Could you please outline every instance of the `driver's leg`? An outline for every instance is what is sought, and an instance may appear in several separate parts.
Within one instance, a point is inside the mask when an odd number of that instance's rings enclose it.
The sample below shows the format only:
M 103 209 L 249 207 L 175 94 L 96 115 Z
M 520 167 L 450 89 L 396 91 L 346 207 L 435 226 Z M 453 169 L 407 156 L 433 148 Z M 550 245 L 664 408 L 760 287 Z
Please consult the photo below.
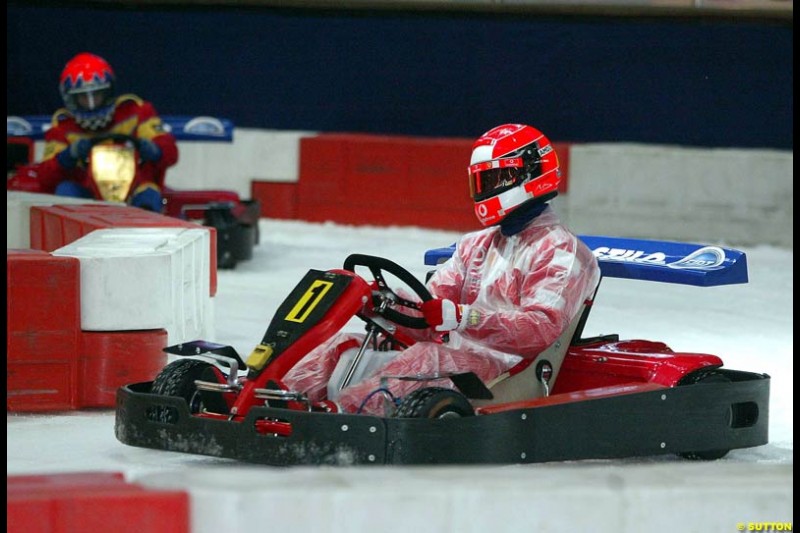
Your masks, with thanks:
M 437 387 L 454 388 L 452 381 L 446 378 L 434 379 L 439 375 L 472 371 L 484 382 L 492 380 L 518 361 L 519 357 L 500 356 L 485 348 L 478 351 L 462 344 L 457 349 L 437 343 L 420 342 L 404 350 L 401 354 L 375 373 L 372 377 L 343 390 L 337 401 L 344 411 L 384 415 L 384 400 L 386 396 L 381 387 L 381 376 L 417 376 L 433 378 L 424 381 L 391 379 L 386 380 L 386 387 L 395 399 L 402 398 L 414 390 L 425 387 Z
M 363 340 L 363 334 L 347 333 L 339 333 L 324 343 L 312 350 L 284 375 L 282 381 L 289 389 L 305 393 L 311 402 L 318 402 L 326 399 L 328 382 L 342 353 L 351 348 L 359 346 Z

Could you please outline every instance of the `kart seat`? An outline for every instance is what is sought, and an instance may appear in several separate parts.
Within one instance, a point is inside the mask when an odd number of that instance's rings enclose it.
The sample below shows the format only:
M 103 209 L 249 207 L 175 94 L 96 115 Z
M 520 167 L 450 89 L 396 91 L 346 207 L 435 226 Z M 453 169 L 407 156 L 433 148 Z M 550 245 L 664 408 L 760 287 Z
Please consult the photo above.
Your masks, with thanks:
M 585 323 L 592 299 L 585 301 L 581 310 L 567 327 L 551 345 L 540 353 L 533 359 L 525 359 L 487 384 L 488 389 L 492 392 L 493 398 L 489 400 L 473 400 L 474 406 L 479 407 L 521 400 L 533 399 L 547 396 L 554 386 L 562 363 L 572 342 Z M 550 377 L 545 380 L 541 379 L 542 369 L 550 367 Z

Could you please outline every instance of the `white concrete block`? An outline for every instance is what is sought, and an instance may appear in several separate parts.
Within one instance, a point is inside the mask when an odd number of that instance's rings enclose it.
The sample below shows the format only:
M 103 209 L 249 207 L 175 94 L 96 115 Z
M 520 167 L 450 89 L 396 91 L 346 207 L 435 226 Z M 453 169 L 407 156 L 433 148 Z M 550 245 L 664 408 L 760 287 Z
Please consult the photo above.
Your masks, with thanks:
M 168 228 L 121 228 L 98 230 L 70 244 L 55 251 L 54 255 L 77 257 L 81 262 L 81 328 L 87 331 L 122 331 L 142 329 L 167 328 L 170 344 L 206 337 L 213 328 L 212 303 L 209 295 L 210 271 L 210 234 L 206 229 Z

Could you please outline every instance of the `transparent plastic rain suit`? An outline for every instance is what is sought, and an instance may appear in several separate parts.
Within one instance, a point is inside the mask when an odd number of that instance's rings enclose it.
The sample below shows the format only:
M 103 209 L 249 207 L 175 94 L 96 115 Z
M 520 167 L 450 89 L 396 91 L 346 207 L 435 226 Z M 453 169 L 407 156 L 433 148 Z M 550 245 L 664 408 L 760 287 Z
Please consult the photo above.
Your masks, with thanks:
M 381 376 L 399 376 L 430 375 L 471 371 L 487 383 L 525 358 L 534 358 L 555 341 L 582 308 L 585 301 L 592 298 L 600 278 L 599 266 L 590 249 L 563 225 L 551 208 L 547 208 L 513 235 L 507 236 L 496 226 L 467 234 L 458 241 L 454 255 L 438 268 L 427 284 L 432 296 L 462 304 L 462 318 L 457 329 L 449 333 L 447 342 L 430 329 L 411 333 L 422 340 L 395 355 L 386 363 L 367 372 L 367 376 L 343 389 L 335 400 L 343 411 L 382 414 L 384 395 L 375 393 L 381 388 Z M 363 338 L 362 334 L 340 333 L 310 353 L 285 376 L 284 383 L 292 389 L 306 392 L 313 402 L 325 399 L 329 379 L 341 354 L 356 347 Z M 423 386 L 454 387 L 449 378 L 430 381 L 405 381 L 390 379 L 385 384 L 395 399 Z

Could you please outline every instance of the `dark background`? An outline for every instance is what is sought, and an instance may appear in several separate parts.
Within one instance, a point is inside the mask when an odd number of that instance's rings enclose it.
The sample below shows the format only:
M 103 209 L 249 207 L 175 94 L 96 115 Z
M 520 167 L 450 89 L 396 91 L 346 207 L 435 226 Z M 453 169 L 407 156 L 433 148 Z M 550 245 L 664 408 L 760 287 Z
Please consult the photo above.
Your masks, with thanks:
M 59 106 L 58 79 L 65 62 L 78 52 L 89 51 L 105 57 L 116 71 L 120 92 L 133 92 L 153 102 L 163 115 L 213 115 L 231 119 L 239 127 L 473 138 L 499 123 L 520 122 L 536 125 L 553 140 L 577 142 L 638 142 L 704 147 L 793 148 L 793 23 L 791 17 L 781 19 L 735 16 L 656 17 L 514 12 L 208 6 L 195 9 L 171 5 L 124 7 L 102 4 L 62 7 L 14 1 L 7 6 L 7 115 L 50 114 Z

